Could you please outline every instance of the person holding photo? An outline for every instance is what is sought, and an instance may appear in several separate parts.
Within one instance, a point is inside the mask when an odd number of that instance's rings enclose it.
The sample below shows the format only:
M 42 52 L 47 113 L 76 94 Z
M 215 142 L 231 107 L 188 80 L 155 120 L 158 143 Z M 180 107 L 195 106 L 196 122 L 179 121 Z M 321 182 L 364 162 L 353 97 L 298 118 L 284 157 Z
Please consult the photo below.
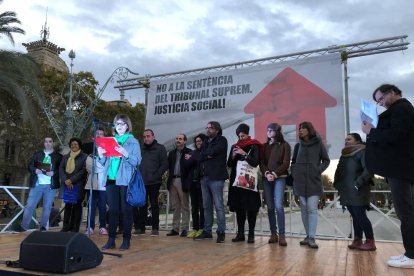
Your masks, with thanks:
M 227 164 L 231 171 L 230 176 L 228 199 L 228 206 L 230 207 L 230 211 L 236 212 L 237 225 L 238 229 L 236 237 L 232 239 L 232 242 L 236 242 L 245 241 L 245 222 L 247 217 L 249 227 L 247 243 L 254 243 L 255 229 L 257 214 L 261 205 L 261 201 L 259 192 L 233 186 L 233 184 L 237 176 L 237 165 L 239 161 L 245 161 L 253 167 L 257 167 L 259 165 L 260 157 L 260 149 L 261 143 L 255 139 L 252 139 L 249 135 L 249 131 L 250 127 L 246 124 L 242 123 L 236 128 L 236 134 L 239 138 L 236 144 L 232 145 L 228 159 Z

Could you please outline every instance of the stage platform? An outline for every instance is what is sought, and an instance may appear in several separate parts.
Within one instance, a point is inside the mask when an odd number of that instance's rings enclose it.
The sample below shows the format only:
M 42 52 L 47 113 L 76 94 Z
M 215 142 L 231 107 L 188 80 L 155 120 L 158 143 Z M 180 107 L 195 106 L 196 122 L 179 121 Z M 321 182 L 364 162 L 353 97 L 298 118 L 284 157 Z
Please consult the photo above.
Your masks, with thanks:
M 215 239 L 207 241 L 194 241 L 188 238 L 176 237 L 167 237 L 165 231 L 160 231 L 160 236 L 154 238 L 148 235 L 133 236 L 130 250 L 121 252 L 117 249 L 106 251 L 114 253 L 123 253 L 122 258 L 105 255 L 102 264 L 94 268 L 73 273 L 69 275 L 336 275 L 410 275 L 414 276 L 414 269 L 401 269 L 388 267 L 386 261 L 390 255 L 397 255 L 402 253 L 403 247 L 401 243 L 377 242 L 377 251 L 371 252 L 365 252 L 350 250 L 346 246 L 351 242 L 344 240 L 317 240 L 320 249 L 316 250 L 299 245 L 300 238 L 291 237 L 287 238 L 288 246 L 283 248 L 276 244 L 268 244 L 268 236 L 257 236 L 255 244 L 249 244 L 245 242 L 231 243 L 234 234 L 228 234 L 224 244 L 216 244 Z M 0 275 L 4 274 L 4 270 L 39 275 L 50 275 L 46 273 L 6 267 L 4 260 L 18 260 L 21 241 L 31 233 L 29 232 L 14 234 L 0 234 L 0 259 L 2 263 L 0 267 Z M 92 239 L 99 248 L 107 241 L 106 236 L 92 235 Z M 117 246 L 121 244 L 122 238 L 117 238 Z

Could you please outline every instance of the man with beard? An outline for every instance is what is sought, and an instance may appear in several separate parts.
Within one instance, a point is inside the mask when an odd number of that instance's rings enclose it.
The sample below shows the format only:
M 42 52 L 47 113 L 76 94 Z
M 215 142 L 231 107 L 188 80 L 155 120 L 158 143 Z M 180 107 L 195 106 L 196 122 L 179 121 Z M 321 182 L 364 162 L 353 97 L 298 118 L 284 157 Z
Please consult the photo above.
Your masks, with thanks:
M 174 209 L 173 216 L 173 228 L 166 236 L 175 236 L 179 235 L 181 218 L 182 219 L 182 223 L 181 227 L 182 231 L 180 235 L 182 237 L 186 237 L 188 232 L 190 215 L 189 202 L 189 181 L 188 176 L 189 178 L 188 168 L 190 163 L 185 158 L 185 154 L 191 154 L 191 150 L 186 147 L 187 138 L 185 134 L 178 134 L 176 138 L 176 148 L 168 153 L 169 175 L 167 186 L 168 191 L 169 191 L 173 209 Z
M 220 124 L 216 121 L 212 121 L 207 124 L 206 131 L 207 138 L 204 142 L 201 154 L 200 162 L 202 178 L 201 183 L 203 203 L 204 210 L 205 224 L 202 234 L 199 236 L 194 238 L 194 240 L 199 240 L 212 239 L 213 213 L 213 202 L 216 209 L 218 229 L 217 230 L 217 243 L 224 243 L 226 226 L 223 193 L 224 184 L 225 180 L 229 178 L 227 168 L 227 151 L 228 143 L 226 138 L 222 134 L 222 129 Z

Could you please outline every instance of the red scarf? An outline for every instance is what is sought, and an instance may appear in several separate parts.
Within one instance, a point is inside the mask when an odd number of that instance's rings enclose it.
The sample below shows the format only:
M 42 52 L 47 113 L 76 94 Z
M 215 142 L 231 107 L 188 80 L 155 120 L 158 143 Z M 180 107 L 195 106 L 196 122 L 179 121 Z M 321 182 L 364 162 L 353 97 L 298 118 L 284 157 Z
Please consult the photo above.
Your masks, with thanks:
M 244 140 L 238 140 L 238 141 L 235 145 L 234 143 L 234 147 L 239 146 L 237 147 L 243 148 L 247 146 L 254 145 L 258 145 L 260 149 L 261 147 L 262 149 L 262 145 L 258 140 L 254 139 L 253 139 L 249 136 Z

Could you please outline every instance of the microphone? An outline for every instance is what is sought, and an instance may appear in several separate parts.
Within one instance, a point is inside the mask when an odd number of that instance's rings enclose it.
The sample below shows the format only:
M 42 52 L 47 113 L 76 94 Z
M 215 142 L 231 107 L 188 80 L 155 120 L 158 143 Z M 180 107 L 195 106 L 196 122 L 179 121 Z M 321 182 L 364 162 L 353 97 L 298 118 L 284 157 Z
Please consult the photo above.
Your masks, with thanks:
M 102 126 L 110 128 L 114 128 L 114 126 L 113 122 L 106 122 L 96 118 L 93 118 L 92 123 L 93 121 L 93 124 Z

